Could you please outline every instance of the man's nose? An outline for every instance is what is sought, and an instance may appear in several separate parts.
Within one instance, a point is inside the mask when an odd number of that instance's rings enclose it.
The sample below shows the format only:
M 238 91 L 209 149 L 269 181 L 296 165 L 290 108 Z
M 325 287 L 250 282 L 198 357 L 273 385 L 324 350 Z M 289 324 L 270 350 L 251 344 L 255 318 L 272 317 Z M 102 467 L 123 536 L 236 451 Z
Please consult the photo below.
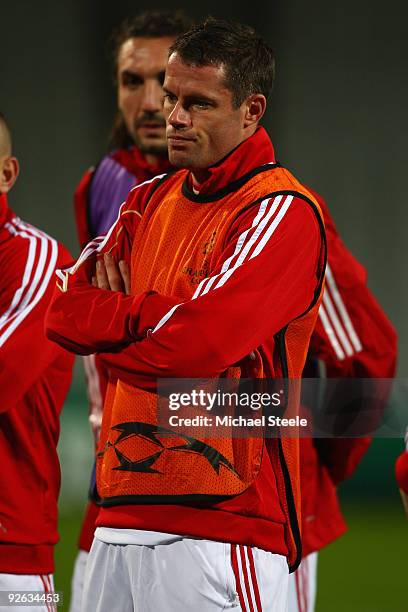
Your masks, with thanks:
M 191 119 L 190 114 L 178 101 L 170 114 L 168 118 L 168 123 L 176 128 L 189 127 L 191 124 Z
M 156 80 L 152 79 L 147 79 L 144 84 L 144 88 L 142 104 L 142 110 L 146 112 L 158 112 L 162 110 L 162 105 L 163 95 L 162 88 Z

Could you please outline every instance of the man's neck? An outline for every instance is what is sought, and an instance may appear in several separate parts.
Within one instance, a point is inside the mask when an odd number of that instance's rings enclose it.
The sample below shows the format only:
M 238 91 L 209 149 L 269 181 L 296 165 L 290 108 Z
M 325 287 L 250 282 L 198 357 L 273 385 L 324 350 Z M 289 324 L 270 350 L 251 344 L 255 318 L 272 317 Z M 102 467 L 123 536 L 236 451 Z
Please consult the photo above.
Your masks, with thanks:
M 187 178 L 187 185 L 193 194 L 203 196 L 216 192 L 226 187 L 227 185 L 252 171 L 256 168 L 267 164 L 271 164 L 275 163 L 275 157 L 272 144 L 266 132 L 263 128 L 259 128 L 256 133 L 249 138 L 243 141 L 223 158 L 216 163 L 204 169 L 190 168 Z
M 206 182 L 211 175 L 211 173 L 208 168 L 204 168 L 196 169 L 192 168 L 191 171 L 192 182 L 191 184 L 192 188 L 195 193 L 199 193 L 201 185 Z M 230 155 L 232 151 L 233 151 L 244 142 L 254 135 L 256 130 L 256 126 L 251 126 L 251 128 L 247 130 L 241 139 L 233 146 L 231 150 L 227 153 L 219 160 L 213 163 L 210 167 L 218 165 L 222 160 Z
M 198 170 L 192 170 L 191 174 L 192 180 L 192 188 L 195 194 L 199 193 L 201 185 L 209 178 L 210 174 L 210 172 L 206 169 L 200 169 Z

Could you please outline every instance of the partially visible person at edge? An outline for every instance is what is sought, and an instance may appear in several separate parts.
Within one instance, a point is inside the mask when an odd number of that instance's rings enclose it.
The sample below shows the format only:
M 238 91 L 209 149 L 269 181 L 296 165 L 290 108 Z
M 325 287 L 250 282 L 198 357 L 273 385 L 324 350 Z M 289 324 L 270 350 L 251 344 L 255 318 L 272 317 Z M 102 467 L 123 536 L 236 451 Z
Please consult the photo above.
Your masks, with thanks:
M 368 288 L 366 271 L 345 246 L 338 233 L 327 206 L 322 197 L 311 190 L 320 205 L 324 218 L 328 249 L 328 258 L 323 298 L 315 328 L 313 332 L 303 376 L 307 378 L 324 377 L 328 379 L 344 379 L 346 385 L 352 385 L 354 397 L 354 409 L 351 415 L 344 414 L 344 393 L 338 380 L 335 394 L 331 393 L 331 399 L 336 398 L 336 407 L 331 401 L 330 410 L 347 434 L 348 419 L 356 418 L 359 411 L 367 416 L 367 431 L 371 431 L 371 422 L 375 424 L 385 405 L 388 391 L 386 382 L 382 385 L 380 380 L 372 401 L 368 402 L 365 396 L 358 400 L 357 387 L 350 379 L 373 379 L 373 385 L 377 385 L 375 379 L 389 379 L 394 377 L 396 368 L 397 338 L 395 330 Z M 302 562 L 297 571 L 290 575 L 289 586 L 289 612 L 314 612 L 317 586 L 317 557 L 319 551 L 342 535 L 347 528 L 341 511 L 337 494 L 337 486 L 353 474 L 370 443 L 370 437 L 335 437 L 333 430 L 324 438 L 301 437 L 300 442 L 300 458 L 302 525 Z M 317 396 L 308 411 L 309 423 L 316 410 Z
M 87 568 L 82 610 L 134 610 L 221 610 L 226 608 L 284 610 L 287 604 L 288 569 L 294 570 L 300 561 L 298 440 L 283 436 L 242 440 L 205 438 L 183 444 L 175 431 L 174 445 L 159 438 L 155 394 L 158 377 L 300 377 L 321 298 L 326 258 L 325 234 L 320 211 L 314 196 L 275 160 L 274 149 L 264 129 L 259 126 L 272 85 L 275 61 L 270 47 L 249 27 L 211 19 L 178 38 L 171 46 L 164 84 L 164 106 L 170 162 L 182 170 L 161 176 L 135 187 L 121 208 L 119 219 L 104 238 L 93 240 L 73 267 L 59 271 L 55 296 L 46 321 L 49 337 L 75 353 L 97 352 L 117 381 L 108 384 L 97 458 L 97 487 L 102 505 Z M 130 267 L 131 295 L 124 294 L 119 269 Z
M 122 23 L 112 36 L 112 56 L 118 108 L 111 136 L 110 152 L 102 158 L 98 165 L 85 173 L 75 193 L 74 201 L 78 236 L 81 248 L 94 238 L 105 234 L 117 217 L 120 205 L 124 202 L 131 188 L 169 169 L 163 109 L 163 93 L 162 88 L 169 47 L 176 37 L 190 28 L 192 22 L 180 11 L 147 11 Z M 92 543 L 98 507 L 95 503 L 95 490 L 91 484 L 91 499 L 86 509 L 79 539 L 79 551 L 75 562 L 72 581 L 70 612 L 78 612 L 80 605 L 87 554 Z M 90 421 L 96 440 L 99 436 L 104 397 L 109 374 L 96 354 L 84 357 L 84 365 L 86 374 Z
M 405 436 L 405 449 L 399 456 L 396 461 L 395 468 L 395 473 L 403 504 L 405 511 L 408 517 L 408 427 Z
M 44 330 L 45 313 L 53 293 L 55 270 L 73 261 L 66 249 L 45 233 L 20 219 L 9 207 L 7 197 L 17 178 L 19 171 L 18 159 L 12 154 L 11 133 L 4 116 L 0 112 L 0 268 L 2 272 L 0 283 L 0 555 L 0 592 L 32 591 L 33 600 L 31 610 L 43 611 L 53 609 L 54 546 L 58 540 L 57 525 L 57 501 L 60 485 L 60 471 L 57 453 L 59 433 L 59 415 L 71 382 L 73 356 L 46 338 Z M 27 609 L 16 605 L 13 609 Z

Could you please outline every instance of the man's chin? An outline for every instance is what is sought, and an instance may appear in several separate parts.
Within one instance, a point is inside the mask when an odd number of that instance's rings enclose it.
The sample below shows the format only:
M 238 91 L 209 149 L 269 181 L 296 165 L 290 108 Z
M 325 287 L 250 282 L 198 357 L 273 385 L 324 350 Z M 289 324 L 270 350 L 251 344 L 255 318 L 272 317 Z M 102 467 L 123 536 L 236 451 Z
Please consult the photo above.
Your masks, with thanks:
M 156 155 L 160 157 L 168 156 L 167 142 L 166 140 L 150 139 L 142 139 L 136 138 L 135 143 L 141 152 L 146 155 L 148 154 L 152 155 Z
M 175 150 L 170 148 L 168 153 L 169 161 L 171 165 L 177 168 L 190 168 L 191 164 L 191 157 L 184 151 Z

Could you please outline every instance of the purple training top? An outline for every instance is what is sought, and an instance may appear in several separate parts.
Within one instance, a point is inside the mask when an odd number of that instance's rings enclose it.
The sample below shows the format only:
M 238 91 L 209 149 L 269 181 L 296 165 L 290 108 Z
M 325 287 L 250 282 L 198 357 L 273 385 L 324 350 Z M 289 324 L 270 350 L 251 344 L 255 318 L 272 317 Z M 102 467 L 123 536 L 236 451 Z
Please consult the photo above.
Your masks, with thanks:
M 90 188 L 89 205 L 89 219 L 90 229 L 92 236 L 98 236 L 106 234 L 112 224 L 116 221 L 121 204 L 125 201 L 129 192 L 137 183 L 137 178 L 109 154 L 103 158 L 97 167 L 93 176 Z

